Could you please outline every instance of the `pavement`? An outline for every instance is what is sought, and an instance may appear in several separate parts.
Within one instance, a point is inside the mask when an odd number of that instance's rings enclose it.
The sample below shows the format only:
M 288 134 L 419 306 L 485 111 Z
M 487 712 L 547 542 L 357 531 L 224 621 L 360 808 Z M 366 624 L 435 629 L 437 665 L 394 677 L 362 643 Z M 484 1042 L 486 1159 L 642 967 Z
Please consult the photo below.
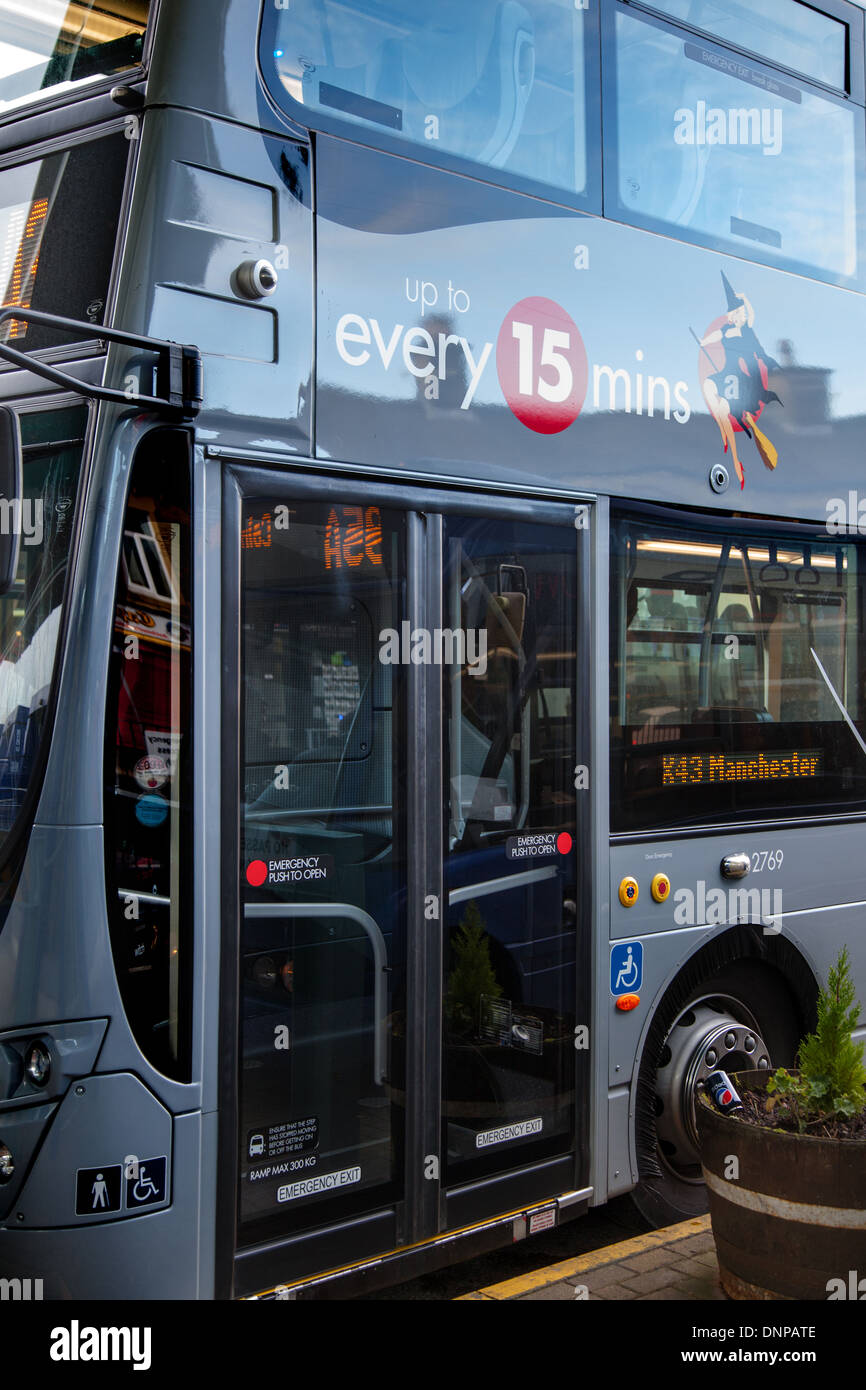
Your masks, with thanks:
M 726 1299 L 720 1285 L 709 1214 L 654 1231 L 464 1294 L 457 1301 L 571 1301 L 578 1299 L 714 1301 Z

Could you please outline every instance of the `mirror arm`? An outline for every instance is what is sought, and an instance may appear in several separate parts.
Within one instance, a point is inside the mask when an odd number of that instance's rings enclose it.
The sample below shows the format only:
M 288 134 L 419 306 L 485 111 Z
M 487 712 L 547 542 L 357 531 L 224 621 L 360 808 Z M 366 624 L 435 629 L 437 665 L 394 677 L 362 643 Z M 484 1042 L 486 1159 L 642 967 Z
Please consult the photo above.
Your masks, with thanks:
M 201 408 L 203 387 L 201 354 L 195 346 L 136 335 L 120 330 L 91 324 L 28 308 L 8 307 L 0 311 L 0 328 L 6 321 L 15 320 L 44 325 L 57 330 L 143 349 L 157 354 L 156 387 L 162 394 L 153 396 L 84 382 L 5 343 L 0 343 L 0 357 L 78 394 L 90 398 L 146 407 L 181 418 L 194 418 Z

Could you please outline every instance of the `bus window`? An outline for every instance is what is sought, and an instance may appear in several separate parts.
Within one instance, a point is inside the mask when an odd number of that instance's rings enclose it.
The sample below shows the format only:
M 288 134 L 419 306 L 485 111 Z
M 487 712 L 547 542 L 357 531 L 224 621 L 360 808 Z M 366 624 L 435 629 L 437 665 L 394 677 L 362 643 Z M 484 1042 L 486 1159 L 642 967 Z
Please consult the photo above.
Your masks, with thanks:
M 38 6 L 24 7 L 16 0 L 0 0 L 0 52 L 3 56 L 0 71 L 0 116 L 40 97 L 66 95 L 140 65 L 150 0 L 56 0 L 42 0 Z
M 849 31 L 844 23 L 795 0 L 728 0 L 722 5 L 716 0 L 651 0 L 651 7 L 700 30 L 810 78 L 841 91 L 845 91 Z
M 36 772 L 61 625 L 63 592 L 73 533 L 86 411 L 82 407 L 20 416 L 23 451 L 23 493 L 20 516 L 22 531 L 17 572 L 11 588 L 0 599 L 0 845 L 14 824 Z
M 656 230 L 673 230 L 678 235 L 835 282 L 850 284 L 859 273 L 857 221 L 864 157 L 862 110 L 844 98 L 816 89 L 644 15 L 618 8 L 615 17 L 615 136 L 607 147 L 614 177 L 605 180 L 607 215 Z
M 186 436 L 159 430 L 145 440 L 136 458 L 126 509 L 111 658 L 106 745 L 106 860 L 109 918 L 116 970 L 127 1016 L 140 1050 L 157 1069 L 178 1080 L 189 1078 L 190 881 L 190 617 L 189 590 L 190 502 Z
M 846 541 L 691 530 L 635 520 L 622 520 L 614 529 L 613 726 L 613 818 L 616 829 L 655 829 L 671 824 L 691 824 L 739 814 L 803 814 L 805 807 L 863 809 L 866 804 L 866 767 L 863 662 L 857 639 L 863 620 L 864 581 L 857 547 Z
M 303 107 L 302 119 L 317 125 L 323 117 L 350 123 L 360 138 L 375 144 L 382 134 L 417 145 L 427 156 L 450 155 L 580 194 L 586 189 L 584 12 L 570 0 L 440 0 L 430 8 L 405 0 L 296 0 L 288 10 L 267 6 L 261 46 L 262 69 L 277 101 Z
M 104 321 L 129 144 L 121 132 L 100 139 L 88 141 L 35 161 L 0 170 L 0 303 L 4 306 L 29 307 L 98 324 Z M 69 343 L 69 335 L 13 318 L 2 326 L 3 340 L 28 350 Z

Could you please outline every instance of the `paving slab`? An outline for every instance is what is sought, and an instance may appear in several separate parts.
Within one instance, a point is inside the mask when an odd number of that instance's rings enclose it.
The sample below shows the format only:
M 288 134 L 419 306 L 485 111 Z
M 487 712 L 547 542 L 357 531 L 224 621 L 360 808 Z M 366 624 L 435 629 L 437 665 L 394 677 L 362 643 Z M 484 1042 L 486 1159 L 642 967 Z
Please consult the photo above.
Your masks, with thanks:
M 626 1240 L 574 1258 L 531 1271 L 526 1274 L 464 1294 L 458 1301 L 566 1301 L 584 1298 L 605 1300 L 653 1300 L 714 1301 L 723 1298 L 708 1214 Z

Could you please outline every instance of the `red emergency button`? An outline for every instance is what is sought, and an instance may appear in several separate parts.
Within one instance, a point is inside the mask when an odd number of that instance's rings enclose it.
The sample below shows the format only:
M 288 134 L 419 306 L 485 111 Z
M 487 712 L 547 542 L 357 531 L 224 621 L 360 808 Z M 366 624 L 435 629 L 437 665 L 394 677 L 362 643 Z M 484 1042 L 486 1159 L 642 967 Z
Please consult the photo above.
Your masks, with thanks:
M 671 886 L 668 876 L 662 873 L 658 873 L 653 877 L 651 885 L 651 893 L 654 900 L 658 903 L 664 902 L 667 898 L 670 892 Z
M 637 1007 L 640 1002 L 640 995 L 633 993 L 627 993 L 616 998 L 616 1009 L 623 1011 L 629 1011 Z

